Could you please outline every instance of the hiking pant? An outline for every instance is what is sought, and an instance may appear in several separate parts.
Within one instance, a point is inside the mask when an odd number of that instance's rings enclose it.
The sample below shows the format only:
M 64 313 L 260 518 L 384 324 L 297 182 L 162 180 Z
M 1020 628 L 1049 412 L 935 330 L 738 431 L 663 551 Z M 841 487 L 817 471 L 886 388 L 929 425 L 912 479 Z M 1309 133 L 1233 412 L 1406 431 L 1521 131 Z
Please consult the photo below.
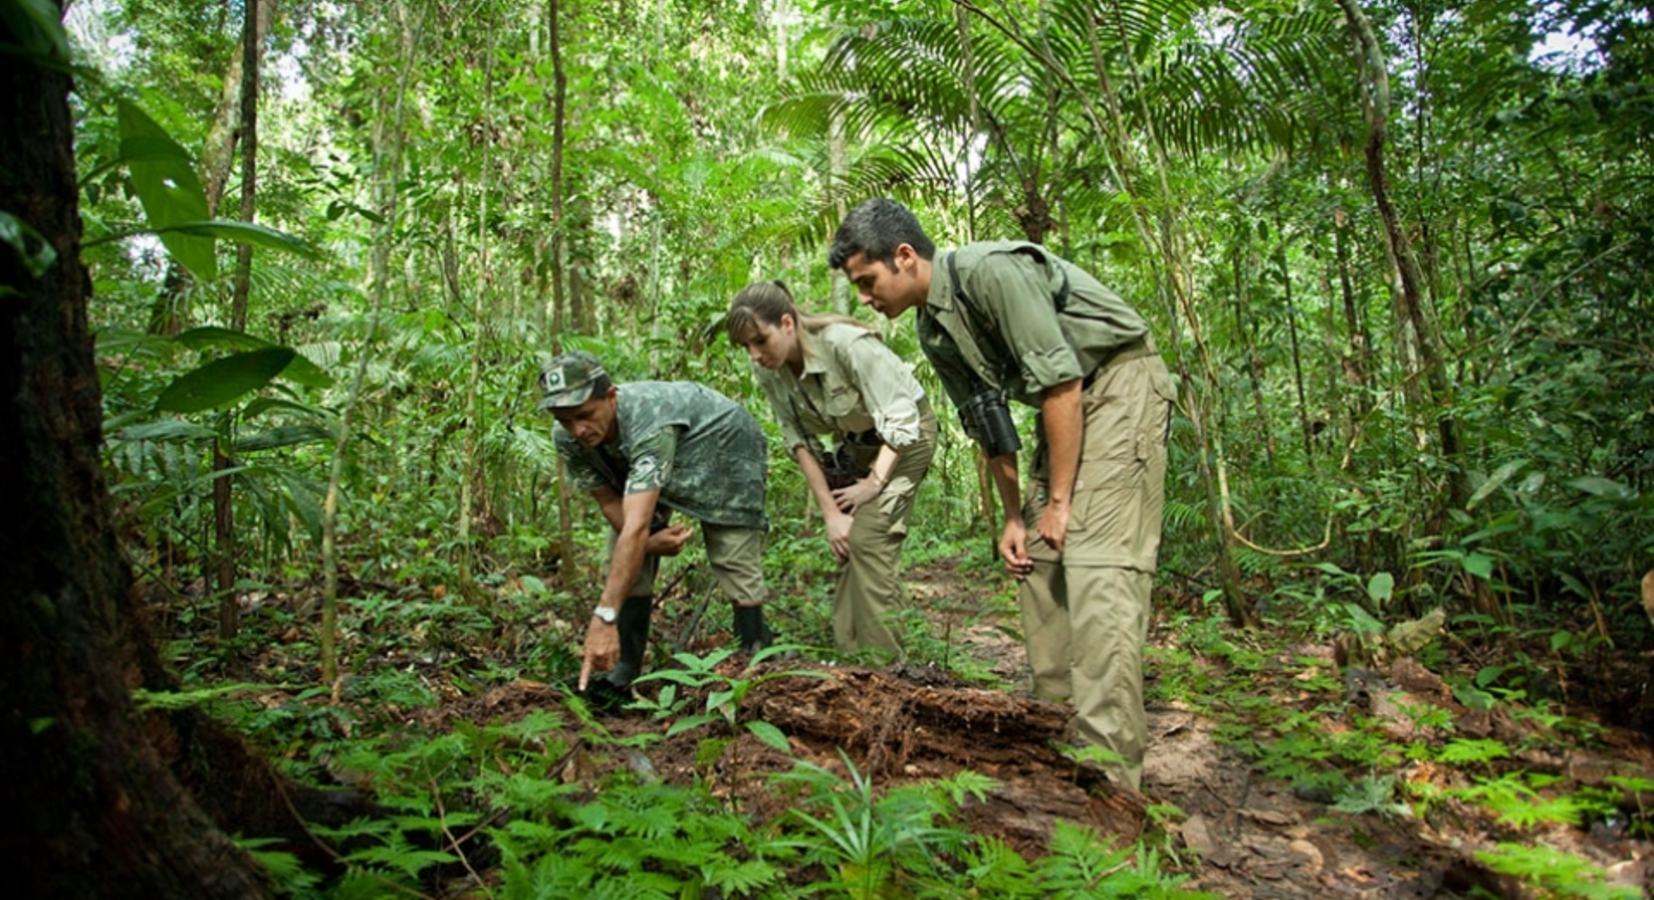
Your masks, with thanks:
M 1043 422 L 1039 422 L 1035 459 L 1024 503 L 1029 553 L 1036 565 L 1018 590 L 1034 690 L 1040 697 L 1073 702 L 1076 740 L 1113 751 L 1122 762 L 1104 765 L 1111 778 L 1139 789 L 1147 735 L 1142 686 L 1142 661 L 1150 610 L 1150 591 L 1160 543 L 1169 416 L 1176 389 L 1151 340 L 1118 354 L 1089 378 L 1082 394 L 1083 430 L 1081 456 L 1064 550 L 1058 555 L 1036 531 L 1048 496 L 1048 459 Z

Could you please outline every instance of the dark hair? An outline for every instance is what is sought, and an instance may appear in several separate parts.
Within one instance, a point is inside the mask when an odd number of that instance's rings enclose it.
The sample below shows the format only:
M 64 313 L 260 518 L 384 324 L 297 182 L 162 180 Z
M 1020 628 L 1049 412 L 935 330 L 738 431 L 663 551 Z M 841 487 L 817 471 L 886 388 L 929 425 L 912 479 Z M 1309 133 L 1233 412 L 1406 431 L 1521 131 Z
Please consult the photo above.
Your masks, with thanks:
M 935 253 L 935 244 L 925 233 L 916 216 L 906 207 L 888 198 L 877 198 L 864 202 L 850 212 L 836 231 L 829 252 L 829 267 L 841 270 L 850 258 L 859 253 L 870 262 L 892 263 L 898 246 L 905 243 L 912 247 L 923 260 L 933 260 Z
M 606 397 L 613 384 L 612 380 L 608 374 L 605 373 L 598 376 L 591 381 L 592 391 L 587 400 L 595 398 Z
M 780 279 L 752 283 L 741 290 L 733 300 L 725 321 L 726 332 L 732 343 L 741 344 L 745 332 L 761 322 L 773 327 L 778 326 L 783 316 L 791 316 L 801 332 L 817 333 L 829 325 L 837 323 L 848 324 L 870 330 L 866 324 L 848 316 L 833 313 L 805 314 L 798 309 L 786 285 Z

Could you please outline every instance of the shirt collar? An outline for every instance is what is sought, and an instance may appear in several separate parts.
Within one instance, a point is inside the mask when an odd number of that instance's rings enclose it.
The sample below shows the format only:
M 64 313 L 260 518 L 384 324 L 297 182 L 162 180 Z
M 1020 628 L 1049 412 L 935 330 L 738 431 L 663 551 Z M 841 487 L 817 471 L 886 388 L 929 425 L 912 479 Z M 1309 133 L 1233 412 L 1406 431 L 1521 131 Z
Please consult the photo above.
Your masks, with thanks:
M 939 255 L 932 261 L 930 283 L 923 310 L 953 310 L 956 291 L 948 262 L 956 251 L 949 251 L 944 255 Z
M 812 338 L 806 338 L 801 327 L 797 332 L 803 351 L 803 376 L 825 374 L 828 368 L 824 355 L 818 354 L 813 347 L 814 343 L 821 340 L 819 333 Z

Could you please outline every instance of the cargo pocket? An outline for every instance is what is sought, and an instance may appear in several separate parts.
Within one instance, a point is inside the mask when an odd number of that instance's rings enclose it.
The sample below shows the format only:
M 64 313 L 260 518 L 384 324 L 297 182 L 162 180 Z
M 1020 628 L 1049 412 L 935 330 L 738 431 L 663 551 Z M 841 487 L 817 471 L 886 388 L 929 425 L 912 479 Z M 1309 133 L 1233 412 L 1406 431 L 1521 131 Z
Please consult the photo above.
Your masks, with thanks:
M 1027 533 L 1028 552 L 1033 559 L 1044 561 L 1058 561 L 1059 555 L 1040 537 L 1039 528 L 1047 504 L 1048 486 L 1046 482 L 1030 482 L 1023 504 L 1023 517 Z M 1093 526 L 1091 521 L 1092 497 L 1095 491 L 1087 490 L 1085 480 L 1076 480 L 1073 499 L 1070 504 L 1070 515 L 1065 534 L 1065 547 L 1072 544 L 1076 535 L 1084 534 Z

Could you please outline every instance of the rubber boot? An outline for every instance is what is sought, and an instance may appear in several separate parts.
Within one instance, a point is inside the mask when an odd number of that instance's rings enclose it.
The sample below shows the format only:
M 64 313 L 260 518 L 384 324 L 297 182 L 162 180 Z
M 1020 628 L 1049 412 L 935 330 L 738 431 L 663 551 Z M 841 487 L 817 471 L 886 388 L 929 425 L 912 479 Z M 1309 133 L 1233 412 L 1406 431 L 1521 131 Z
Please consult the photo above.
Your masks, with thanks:
M 773 643 L 774 635 L 764 621 L 762 605 L 734 606 L 734 629 L 740 652 L 753 655 Z
M 603 677 L 616 689 L 625 689 L 642 673 L 649 635 L 653 601 L 652 595 L 630 597 L 625 600 L 617 616 L 616 624 L 620 646 L 617 666 Z

